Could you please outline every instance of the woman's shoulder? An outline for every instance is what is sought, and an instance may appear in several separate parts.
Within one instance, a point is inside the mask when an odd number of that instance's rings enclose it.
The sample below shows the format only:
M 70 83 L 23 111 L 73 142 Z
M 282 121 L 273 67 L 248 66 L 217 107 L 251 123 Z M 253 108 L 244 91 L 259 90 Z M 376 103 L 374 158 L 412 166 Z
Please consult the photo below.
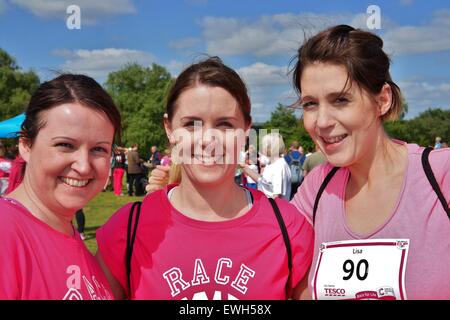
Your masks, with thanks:
M 32 220 L 29 217 L 29 213 L 25 212 L 26 209 L 21 207 L 21 205 L 17 203 L 12 199 L 0 197 L 0 233 L 3 239 L 9 237 L 13 237 L 17 239 L 18 232 L 23 229 L 24 226 L 30 224 L 28 222 Z
M 336 167 L 332 165 L 327 161 L 313 168 L 308 174 L 303 181 L 314 186 L 318 189 L 325 179 L 328 174 Z M 343 172 L 348 169 L 344 168 L 339 168 L 336 173 L 337 174 Z
M 450 148 L 443 148 L 441 149 L 434 149 L 429 153 L 428 160 L 434 175 L 438 179 L 446 175 L 450 170 Z M 422 157 L 425 148 L 420 146 L 416 144 L 408 144 L 408 154 L 410 165 L 414 167 L 423 168 Z M 423 169 L 419 170 L 423 172 Z
M 288 228 L 296 224 L 300 223 L 304 218 L 296 207 L 288 201 L 284 199 L 280 198 L 275 198 L 275 203 L 282 217 L 285 224 Z M 259 201 L 259 210 L 264 211 L 265 215 L 275 216 L 274 208 L 271 204 L 269 198 L 262 192 L 258 190 L 251 190 L 252 193 L 256 201 Z
M 139 204 L 140 208 L 147 207 L 153 207 L 160 202 L 160 197 L 164 194 L 164 190 L 159 190 L 146 195 L 141 201 L 131 202 L 124 205 L 115 212 L 101 228 L 127 228 L 128 222 L 132 209 L 136 213 L 138 209 L 137 207 Z M 140 202 L 140 204 L 137 203 Z
M 450 148 L 443 148 L 441 149 L 435 149 L 431 151 L 429 157 L 430 166 L 444 169 L 447 173 L 449 171 L 450 163 Z
M 12 221 L 23 219 L 24 215 L 23 212 L 28 210 L 24 207 L 24 206 L 14 199 L 6 197 L 0 197 L 0 219 L 2 222 L 0 225 L 7 221 L 7 220 Z
M 307 230 L 312 229 L 311 225 L 308 219 L 300 212 L 298 208 L 286 200 L 285 199 L 277 198 L 275 201 L 279 209 L 284 223 L 287 229 L 290 236 L 292 236 L 299 233 L 300 230 Z

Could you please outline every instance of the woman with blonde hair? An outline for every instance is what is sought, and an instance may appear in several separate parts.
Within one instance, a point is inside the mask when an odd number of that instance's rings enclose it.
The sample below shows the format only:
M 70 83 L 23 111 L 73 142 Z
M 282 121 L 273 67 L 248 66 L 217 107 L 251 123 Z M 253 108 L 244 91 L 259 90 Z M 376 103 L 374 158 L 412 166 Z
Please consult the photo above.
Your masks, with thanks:
M 255 181 L 257 181 L 258 189 L 264 192 L 268 197 L 275 198 L 279 197 L 290 201 L 291 187 L 291 172 L 288 164 L 284 159 L 283 154 L 285 151 L 285 146 L 283 138 L 279 133 L 271 133 L 266 135 L 262 139 L 262 149 L 261 153 L 269 158 L 269 163 L 264 170 L 262 175 L 260 175 L 255 171 L 251 169 L 248 165 L 243 165 L 244 172 Z

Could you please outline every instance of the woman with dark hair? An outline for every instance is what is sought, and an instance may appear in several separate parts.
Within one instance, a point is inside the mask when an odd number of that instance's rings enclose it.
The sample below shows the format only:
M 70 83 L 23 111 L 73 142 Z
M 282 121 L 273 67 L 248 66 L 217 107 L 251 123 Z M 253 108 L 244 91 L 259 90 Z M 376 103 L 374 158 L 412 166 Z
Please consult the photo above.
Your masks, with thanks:
M 0 255 L 0 299 L 109 299 L 113 298 L 106 278 L 94 258 L 87 249 L 72 223 L 75 213 L 82 208 L 96 195 L 101 191 L 108 175 L 110 157 L 115 136 L 120 138 L 121 124 L 120 115 L 110 96 L 91 78 L 81 75 L 62 75 L 52 80 L 43 83 L 32 96 L 26 111 L 19 142 L 19 151 L 26 164 L 22 183 L 5 198 L 0 198 L 0 233 L 2 248 Z
M 299 189 L 292 202 L 315 228 L 314 258 L 309 278 L 309 286 L 313 299 L 450 299 L 450 278 L 447 273 L 450 262 L 450 214 L 448 203 L 450 196 L 450 150 L 431 150 L 389 138 L 382 127 L 385 120 L 397 119 L 402 110 L 402 100 L 400 90 L 392 80 L 389 72 L 390 60 L 383 50 L 383 41 L 376 34 L 341 25 L 326 30 L 309 39 L 299 50 L 293 77 L 294 84 L 301 97 L 299 103 L 303 111 L 303 121 L 305 128 L 329 161 L 313 169 Z
M 106 224 L 97 231 L 98 252 L 97 256 L 107 275 L 117 298 L 148 299 L 282 299 L 298 296 L 300 280 L 305 276 L 310 264 L 312 251 L 312 228 L 293 206 L 283 199 L 270 200 L 257 190 L 244 188 L 234 183 L 234 175 L 237 165 L 238 145 L 244 145 L 251 125 L 250 102 L 245 85 L 237 73 L 225 65 L 217 58 L 211 58 L 189 66 L 179 75 L 168 94 L 164 124 L 170 143 L 175 146 L 173 161 L 181 164 L 181 182 L 146 196 L 141 204 L 127 205 L 114 214 Z

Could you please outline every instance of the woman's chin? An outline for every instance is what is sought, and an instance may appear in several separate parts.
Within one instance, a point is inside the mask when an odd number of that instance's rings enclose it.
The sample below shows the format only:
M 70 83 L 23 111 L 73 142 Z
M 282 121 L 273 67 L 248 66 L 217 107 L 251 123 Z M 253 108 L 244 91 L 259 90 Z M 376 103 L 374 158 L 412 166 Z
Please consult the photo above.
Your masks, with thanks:
M 326 155 L 326 161 L 328 161 L 332 166 L 337 167 L 346 167 L 350 165 L 351 163 L 350 159 L 349 159 L 341 154 L 336 154 L 332 155 Z
M 194 186 L 203 187 L 207 186 L 212 187 L 223 185 L 228 180 L 232 180 L 234 176 L 232 176 L 223 172 L 216 170 L 209 172 L 204 169 L 200 172 L 196 172 L 188 176 Z

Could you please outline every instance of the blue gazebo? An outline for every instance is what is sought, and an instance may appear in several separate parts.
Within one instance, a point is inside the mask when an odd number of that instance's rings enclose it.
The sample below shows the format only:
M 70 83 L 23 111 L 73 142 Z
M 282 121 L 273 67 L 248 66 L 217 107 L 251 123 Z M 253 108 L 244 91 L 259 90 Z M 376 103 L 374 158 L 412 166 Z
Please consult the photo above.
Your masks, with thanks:
M 21 126 L 25 118 L 25 114 L 22 113 L 12 118 L 0 122 L 0 138 L 13 138 L 17 137 L 18 133 L 21 129 Z

